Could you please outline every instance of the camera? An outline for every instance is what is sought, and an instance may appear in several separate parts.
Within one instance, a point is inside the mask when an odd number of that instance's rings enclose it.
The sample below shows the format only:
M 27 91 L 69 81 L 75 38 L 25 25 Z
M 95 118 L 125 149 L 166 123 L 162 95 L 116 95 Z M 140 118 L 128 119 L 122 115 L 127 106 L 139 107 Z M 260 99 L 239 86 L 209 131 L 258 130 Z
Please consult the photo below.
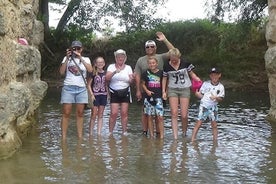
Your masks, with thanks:
M 69 49 L 73 54 L 73 51 L 76 51 L 76 48 L 71 48 Z
M 70 49 L 71 53 L 71 57 L 75 57 L 75 55 L 74 51 L 76 51 L 76 48 L 72 48 Z

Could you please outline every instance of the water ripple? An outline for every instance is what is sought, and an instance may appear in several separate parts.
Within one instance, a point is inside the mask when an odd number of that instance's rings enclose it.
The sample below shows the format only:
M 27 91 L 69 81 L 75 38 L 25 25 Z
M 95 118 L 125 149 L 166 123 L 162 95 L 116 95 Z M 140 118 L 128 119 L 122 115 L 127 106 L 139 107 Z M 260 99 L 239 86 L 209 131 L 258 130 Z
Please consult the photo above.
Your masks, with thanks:
M 89 137 L 88 133 L 90 110 L 85 111 L 84 140 L 78 140 L 76 134 L 75 115 L 72 115 L 68 133 L 68 138 L 66 142 L 60 140 L 60 107 L 57 92 L 51 92 L 42 104 L 39 110 L 39 122 L 36 135 L 24 147 L 16 159 L 2 162 L 0 167 L 2 172 L 10 168 L 14 172 L 14 168 L 18 168 L 18 160 L 25 158 L 24 166 L 20 166 L 30 173 L 34 172 L 33 165 L 41 165 L 39 173 L 42 177 L 35 179 L 36 183 L 67 183 L 71 184 L 80 183 L 187 183 L 270 183 L 276 182 L 274 175 L 275 157 L 276 151 L 275 146 L 276 140 L 273 136 L 271 125 L 264 120 L 268 111 L 268 97 L 263 94 L 254 102 L 251 98 L 260 94 L 237 94 L 229 92 L 227 97 L 219 107 L 219 123 L 218 121 L 219 139 L 217 143 L 212 141 L 212 130 L 209 122 L 204 123 L 198 134 L 198 140 L 194 143 L 190 142 L 191 133 L 197 117 L 198 100 L 192 99 L 189 111 L 189 117 L 188 136 L 183 138 L 180 136 L 179 140 L 173 140 L 169 108 L 165 108 L 165 140 L 151 139 L 142 136 L 140 119 L 141 111 L 141 106 L 135 103 L 130 105 L 129 126 L 129 136 L 121 136 L 121 129 L 120 118 L 118 118 L 113 137 L 108 135 L 108 125 L 110 110 L 109 106 L 106 107 L 104 118 L 103 135 Z M 6 171 L 1 173 L 0 178 L 8 178 L 5 182 L 10 183 L 10 178 Z M 23 173 L 18 171 L 17 175 L 22 178 Z M 28 155 L 29 149 L 33 151 L 32 155 Z M 39 161 L 33 161 L 36 154 Z M 28 183 L 22 180 L 21 183 Z

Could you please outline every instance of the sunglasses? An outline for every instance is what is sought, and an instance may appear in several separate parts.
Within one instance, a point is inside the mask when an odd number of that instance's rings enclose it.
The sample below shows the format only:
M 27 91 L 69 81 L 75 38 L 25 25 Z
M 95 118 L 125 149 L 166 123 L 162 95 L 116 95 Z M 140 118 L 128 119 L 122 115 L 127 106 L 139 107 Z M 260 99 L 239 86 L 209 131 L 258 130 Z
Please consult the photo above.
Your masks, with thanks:
M 73 50 L 81 50 L 81 47 L 73 47 Z
M 146 46 L 146 48 L 155 48 L 155 46 Z

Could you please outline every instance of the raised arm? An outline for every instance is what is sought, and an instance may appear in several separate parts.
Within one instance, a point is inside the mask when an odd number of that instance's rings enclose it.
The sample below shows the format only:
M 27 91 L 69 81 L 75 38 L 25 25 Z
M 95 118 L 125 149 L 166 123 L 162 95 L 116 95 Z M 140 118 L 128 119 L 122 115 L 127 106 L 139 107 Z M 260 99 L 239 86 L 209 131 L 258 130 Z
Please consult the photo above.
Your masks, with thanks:
M 78 59 L 79 57 L 80 62 L 82 62 L 82 63 L 85 67 L 87 71 L 88 72 L 92 72 L 93 70 L 93 66 L 92 68 L 91 62 L 89 58 L 85 59 L 88 61 L 85 61 L 81 54 L 82 53 L 76 52 L 73 53 L 75 54 Z
M 64 62 L 62 62 L 59 69 L 60 75 L 63 75 L 61 76 L 65 75 L 68 61 L 69 61 L 69 59 L 71 52 L 68 48 L 66 51 L 66 58 Z
M 169 50 L 175 47 L 171 44 L 171 43 L 162 32 L 156 32 L 157 40 L 160 41 L 164 42 L 168 49 Z

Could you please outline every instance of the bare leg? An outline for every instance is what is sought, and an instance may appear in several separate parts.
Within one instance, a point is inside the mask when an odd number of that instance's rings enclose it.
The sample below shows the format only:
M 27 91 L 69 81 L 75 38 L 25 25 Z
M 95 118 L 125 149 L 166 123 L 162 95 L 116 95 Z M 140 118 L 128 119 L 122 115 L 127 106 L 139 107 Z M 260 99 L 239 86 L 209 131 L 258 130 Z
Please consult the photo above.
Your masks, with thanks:
M 155 123 L 156 135 L 159 136 L 160 136 L 160 131 L 159 126 L 160 128 L 159 123 L 159 121 L 157 116 L 155 116 Z
M 158 126 L 158 127 L 160 134 L 160 139 L 163 139 L 164 137 L 164 127 L 163 116 L 157 116 Z
M 217 123 L 216 121 L 212 121 L 211 123 L 213 134 L 213 141 L 217 141 L 218 134 Z
M 186 134 L 188 126 L 188 112 L 189 102 L 189 98 L 180 98 L 180 104 L 181 114 L 182 130 L 183 136 L 186 136 Z
M 102 130 L 103 122 L 103 114 L 105 107 L 106 106 L 99 106 L 98 111 L 98 122 L 97 131 L 98 135 L 100 135 Z
M 93 106 L 93 108 L 91 110 L 91 116 L 89 130 L 91 136 L 93 134 L 93 130 L 95 125 L 96 118 L 98 110 L 98 107 L 97 106 Z
M 143 133 L 148 132 L 148 117 L 145 113 L 144 115 L 144 110 L 142 110 L 142 118 L 141 119 L 142 123 Z
M 154 131 L 153 120 L 153 116 L 149 115 L 148 116 L 148 126 L 150 134 L 150 137 L 153 138 L 154 136 Z
M 127 131 L 128 115 L 128 111 L 129 103 L 121 103 L 121 118 L 122 128 L 123 132 L 122 133 L 128 132 Z
M 178 139 L 178 124 L 177 119 L 173 118 L 175 119 L 172 118 L 172 120 L 171 125 L 172 123 L 173 137 L 174 139 Z
M 177 120 L 178 116 L 178 97 L 170 97 L 169 100 L 171 111 L 171 120 L 173 135 L 174 139 L 178 139 L 178 124 Z
M 199 128 L 201 127 L 202 121 L 198 120 L 196 123 L 196 126 L 195 124 L 192 134 L 191 142 L 192 140 L 192 142 L 195 141 Z
M 117 117 L 118 115 L 119 107 L 119 103 L 112 103 L 110 104 L 111 110 L 109 122 L 109 132 L 112 133 L 114 129 L 116 122 Z
M 77 128 L 78 138 L 82 138 L 83 136 L 83 124 L 84 116 L 83 118 L 84 114 L 84 109 L 85 105 L 83 104 L 76 104 L 76 118 Z
M 72 108 L 72 104 L 63 104 L 63 111 L 61 123 L 62 137 L 63 140 L 65 140 L 67 136 L 67 131 L 69 123 L 69 121 L 71 113 Z

